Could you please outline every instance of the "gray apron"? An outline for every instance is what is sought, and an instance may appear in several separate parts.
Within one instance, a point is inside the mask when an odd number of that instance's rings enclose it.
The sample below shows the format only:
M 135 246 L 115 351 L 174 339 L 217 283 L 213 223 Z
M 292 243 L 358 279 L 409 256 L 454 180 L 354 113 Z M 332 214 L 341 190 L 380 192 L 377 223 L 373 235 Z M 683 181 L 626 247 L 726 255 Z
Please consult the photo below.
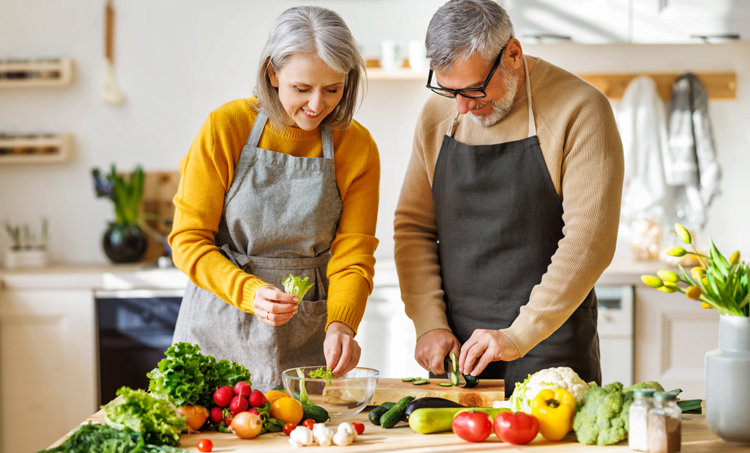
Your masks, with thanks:
M 308 277 L 315 285 L 300 303 L 298 312 L 288 323 L 275 327 L 264 324 L 253 314 L 246 313 L 225 302 L 212 293 L 189 283 L 178 316 L 173 342 L 197 343 L 205 354 L 242 363 L 250 370 L 254 389 L 265 391 L 281 385 L 281 372 L 295 366 L 326 366 L 323 348 L 327 318 L 327 265 L 331 257 L 330 247 L 335 235 L 343 206 L 336 182 L 332 133 L 328 127 L 321 128 L 324 158 L 302 158 L 267 150 L 257 147 L 267 120 L 267 114 L 261 109 L 236 166 L 233 180 L 224 200 L 224 207 L 215 241 L 221 252 L 237 267 L 283 290 L 282 280 L 291 273 L 300 278 Z
M 532 289 L 540 283 L 563 236 L 563 208 L 549 175 L 536 133 L 532 107 L 530 80 L 524 57 L 529 116 L 529 137 L 521 140 L 491 145 L 470 146 L 452 139 L 458 115 L 443 140 L 435 169 L 432 189 L 435 207 L 440 267 L 448 320 L 452 331 L 461 344 L 466 343 L 476 329 L 507 329 L 520 314 L 520 308 L 528 302 Z M 560 328 L 521 358 L 511 362 L 499 361 L 490 363 L 478 378 L 505 379 L 505 395 L 511 395 L 517 382 L 523 382 L 528 375 L 549 367 L 568 366 L 574 369 L 584 381 L 601 383 L 597 326 L 597 300 L 593 288 L 583 302 Z

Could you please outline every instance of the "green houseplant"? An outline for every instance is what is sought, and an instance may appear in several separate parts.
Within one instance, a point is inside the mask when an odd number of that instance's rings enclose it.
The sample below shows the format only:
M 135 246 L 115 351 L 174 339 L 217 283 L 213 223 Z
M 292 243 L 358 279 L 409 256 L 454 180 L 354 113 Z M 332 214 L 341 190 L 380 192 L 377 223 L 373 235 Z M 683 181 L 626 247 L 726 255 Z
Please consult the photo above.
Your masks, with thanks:
M 133 172 L 126 176 L 117 173 L 115 165 L 112 165 L 108 174 L 104 174 L 97 168 L 92 169 L 91 173 L 93 178 L 95 192 L 97 197 L 110 199 L 114 206 L 116 220 L 108 223 L 108 227 L 104 235 L 102 243 L 105 253 L 112 262 L 119 263 L 130 263 L 139 261 L 147 249 L 147 239 L 141 226 L 141 203 L 143 195 L 144 177 L 142 167 L 137 166 Z
M 641 276 L 644 283 L 665 293 L 679 292 L 685 294 L 688 299 L 698 300 L 704 308 L 714 309 L 720 313 L 719 348 L 707 353 L 705 361 L 706 383 L 706 415 L 709 429 L 727 443 L 750 445 L 750 389 L 747 384 L 750 380 L 750 265 L 740 260 L 740 252 L 733 253 L 729 259 L 725 258 L 711 240 L 708 256 L 697 252 L 690 234 L 681 224 L 675 224 L 676 232 L 683 242 L 691 246 L 692 252 L 680 247 L 671 248 L 667 253 L 678 257 L 693 253 L 700 260 L 700 266 L 692 268 L 689 273 L 680 265 L 678 273 L 666 270 L 658 271 L 657 276 L 647 275 Z

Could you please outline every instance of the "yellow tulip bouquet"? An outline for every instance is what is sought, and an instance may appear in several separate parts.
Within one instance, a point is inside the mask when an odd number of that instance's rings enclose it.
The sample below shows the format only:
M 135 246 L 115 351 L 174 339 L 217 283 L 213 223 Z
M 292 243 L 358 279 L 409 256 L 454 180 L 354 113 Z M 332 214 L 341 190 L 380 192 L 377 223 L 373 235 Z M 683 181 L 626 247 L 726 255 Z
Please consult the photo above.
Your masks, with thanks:
M 666 253 L 671 256 L 680 257 L 690 254 L 695 255 L 700 263 L 700 266 L 692 268 L 688 274 L 683 267 L 679 266 L 680 274 L 672 271 L 662 270 L 657 272 L 658 277 L 650 275 L 642 275 L 642 280 L 645 284 L 665 293 L 681 292 L 692 300 L 700 300 L 703 308 L 714 309 L 723 315 L 749 317 L 750 313 L 750 290 L 748 284 L 750 280 L 750 267 L 747 262 L 740 261 L 740 252 L 734 252 L 728 260 L 719 252 L 711 239 L 709 255 L 699 253 L 694 246 L 690 233 L 681 224 L 675 224 L 676 233 L 684 243 L 691 246 L 692 252 L 680 247 L 669 248 Z M 688 285 L 685 288 L 680 283 Z

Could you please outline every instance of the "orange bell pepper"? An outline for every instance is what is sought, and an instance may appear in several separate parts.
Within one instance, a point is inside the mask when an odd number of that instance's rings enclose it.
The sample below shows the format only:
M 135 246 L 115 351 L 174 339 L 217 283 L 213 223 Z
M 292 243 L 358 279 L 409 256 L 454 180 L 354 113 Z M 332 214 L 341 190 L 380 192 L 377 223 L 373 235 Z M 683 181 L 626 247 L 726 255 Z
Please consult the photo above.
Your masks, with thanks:
M 550 441 L 558 441 L 565 437 L 572 427 L 572 421 L 576 408 L 576 401 L 574 396 L 565 389 L 561 388 L 557 390 L 545 389 L 539 392 L 532 402 L 532 413 L 539 421 L 539 430 L 543 437 Z

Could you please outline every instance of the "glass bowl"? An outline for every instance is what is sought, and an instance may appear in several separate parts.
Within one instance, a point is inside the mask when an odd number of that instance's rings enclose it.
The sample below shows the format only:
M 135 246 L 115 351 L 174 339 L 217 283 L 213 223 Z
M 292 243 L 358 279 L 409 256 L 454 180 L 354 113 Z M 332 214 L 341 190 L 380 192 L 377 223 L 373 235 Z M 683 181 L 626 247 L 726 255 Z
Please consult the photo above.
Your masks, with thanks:
M 342 377 L 330 379 L 309 378 L 309 373 L 321 368 L 312 366 L 287 369 L 282 374 L 283 382 L 288 394 L 299 400 L 300 391 L 303 385 L 312 403 L 325 409 L 331 417 L 344 417 L 353 415 L 363 410 L 371 400 L 377 388 L 380 373 L 374 369 L 357 367 Z M 300 377 L 297 370 L 302 370 L 304 378 Z

